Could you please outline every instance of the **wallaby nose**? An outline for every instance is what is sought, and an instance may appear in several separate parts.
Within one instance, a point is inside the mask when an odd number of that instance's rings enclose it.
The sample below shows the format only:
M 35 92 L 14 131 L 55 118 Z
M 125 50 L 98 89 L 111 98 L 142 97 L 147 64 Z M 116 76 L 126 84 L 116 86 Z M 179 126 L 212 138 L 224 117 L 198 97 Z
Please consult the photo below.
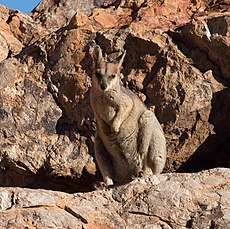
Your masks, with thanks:
M 103 91 L 106 90 L 107 86 L 107 84 L 103 82 L 103 83 L 100 84 L 101 91 L 102 89 Z

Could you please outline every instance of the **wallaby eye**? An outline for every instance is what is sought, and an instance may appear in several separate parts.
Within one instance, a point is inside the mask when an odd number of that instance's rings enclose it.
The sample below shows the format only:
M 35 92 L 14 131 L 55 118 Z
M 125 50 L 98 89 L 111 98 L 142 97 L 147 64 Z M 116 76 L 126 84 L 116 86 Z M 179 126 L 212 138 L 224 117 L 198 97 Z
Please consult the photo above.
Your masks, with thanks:
M 102 78 L 102 74 L 98 72 L 96 72 L 95 75 L 98 79 Z
M 115 75 L 114 75 L 109 76 L 113 79 L 117 76 Z

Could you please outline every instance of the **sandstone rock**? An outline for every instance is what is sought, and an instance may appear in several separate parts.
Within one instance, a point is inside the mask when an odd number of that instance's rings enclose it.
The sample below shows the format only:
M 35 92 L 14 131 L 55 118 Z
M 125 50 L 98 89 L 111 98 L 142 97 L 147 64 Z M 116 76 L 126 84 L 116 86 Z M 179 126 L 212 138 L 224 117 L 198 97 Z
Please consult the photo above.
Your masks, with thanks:
M 11 30 L 10 27 L 7 22 L 8 19 L 11 11 L 2 5 L 0 5 L 0 24 L 1 28 L 0 33 L 0 61 L 1 61 L 5 59 L 12 54 L 14 55 L 19 53 L 22 49 L 23 45 L 18 39 L 14 37 L 14 35 Z
M 25 46 L 27 46 L 31 44 L 39 38 L 40 39 L 48 34 L 48 31 L 38 23 L 37 23 L 29 16 L 25 14 L 18 11 L 10 11 L 10 14 L 8 20 L 7 18 L 7 23 L 9 26 L 11 31 L 18 40 Z
M 230 149 L 229 144 L 229 129 L 228 125 L 229 121 L 229 114 L 228 89 L 224 89 L 224 85 L 229 87 L 229 61 L 230 57 L 229 28 L 229 12 L 224 13 L 211 13 L 212 16 L 198 17 L 190 23 L 178 29 L 176 33 L 171 33 L 174 42 L 178 44 L 179 49 L 189 58 L 193 61 L 194 65 L 203 73 L 206 79 L 212 85 L 213 97 L 211 101 L 211 111 L 208 117 L 209 121 L 214 127 L 214 132 L 210 132 L 210 134 L 195 152 L 188 162 L 181 167 L 182 171 L 197 171 L 203 168 L 204 169 L 221 166 L 229 166 L 229 155 L 225 152 Z M 225 126 L 219 127 L 220 120 L 224 120 Z M 207 37 L 207 29 L 210 33 L 210 37 Z M 220 111 L 224 108 L 224 112 Z M 213 77 L 216 79 L 213 82 Z M 222 104 L 221 109 L 219 104 Z M 198 165 L 197 161 L 201 162 Z M 223 26 L 225 29 L 222 30 Z
M 127 51 L 123 71 L 125 76 L 124 81 L 150 108 L 154 110 L 163 127 L 167 138 L 168 156 L 165 172 L 196 170 L 195 171 L 214 167 L 227 166 L 229 146 L 229 129 L 222 125 L 229 122 L 228 95 L 224 88 L 228 86 L 229 34 L 229 14 L 220 9 L 218 14 L 209 8 L 203 2 L 177 1 L 174 6 L 168 1 L 89 1 L 88 5 L 79 1 L 42 1 L 30 16 L 4 9 L 2 14 L 3 27 L 25 48 L 21 51 L 20 45 L 16 45 L 19 53 L 16 58 L 9 58 L 0 64 L 1 121 L 0 132 L 0 160 L 1 164 L 0 181 L 1 185 L 52 188 L 50 189 L 70 191 L 90 190 L 93 182 L 98 178 L 93 157 L 93 138 L 95 126 L 89 102 L 89 94 L 92 72 L 92 61 L 90 57 L 90 51 L 93 45 L 99 44 L 109 57 L 114 58 Z M 3 58 L 9 57 L 10 49 L 6 47 L 6 39 L 1 40 L 3 47 Z M 205 29 L 204 17 L 212 34 L 210 38 Z M 194 162 L 191 155 L 201 155 Z M 191 165 L 185 164 L 190 157 Z M 203 9 L 207 16 L 200 15 Z M 218 149 L 221 144 L 221 158 Z M 220 50 L 225 50 L 224 54 L 220 55 Z M 219 111 L 223 114 L 220 118 Z
M 47 30 L 39 24 L 35 23 L 31 17 L 25 14 L 18 11 L 8 9 L 2 5 L 0 5 L 0 29 L 1 27 L 0 36 L 0 62 L 8 57 L 14 56 L 19 53 L 20 53 L 23 48 L 24 47 L 32 43 L 39 38 L 43 36 L 47 35 Z
M 52 31 L 54 31 L 64 26 L 68 25 L 71 19 L 77 11 L 78 12 L 84 12 L 88 15 L 90 15 L 91 11 L 94 7 L 93 2 L 95 1 L 91 0 L 88 0 L 83 2 L 79 0 L 74 0 L 68 1 L 60 0 L 56 1 L 54 0 L 50 0 L 48 1 L 41 1 L 37 7 L 32 11 L 31 16 L 35 21 L 40 22 L 43 26 Z
M 229 121 L 230 109 L 230 99 L 229 101 L 230 92 L 229 88 L 227 88 L 218 92 L 214 94 L 214 97 L 212 101 L 212 109 L 210 115 L 210 123 L 212 123 L 214 127 L 214 131 L 196 151 L 192 156 L 180 169 L 182 171 L 192 172 L 198 171 L 202 169 L 207 169 L 217 167 L 221 165 L 225 167 L 230 167 L 230 157 L 229 153 L 230 145 L 230 139 L 229 135 L 230 131 Z
M 1 45 L 0 54 L 0 60 L 6 59 L 8 56 L 9 50 L 8 45 L 6 41 L 2 36 L 1 34 L 0 39 L 0 47 Z
M 1 162 L 0 181 L 1 185 L 8 186 L 36 186 L 37 179 L 36 175 L 49 175 L 55 177 L 72 177 L 79 178 L 85 170 L 95 174 L 95 168 L 89 165 L 93 164 L 91 157 L 88 153 L 88 149 L 84 137 L 79 136 L 79 142 L 70 141 L 69 138 L 58 134 L 56 128 L 58 122 L 62 115 L 62 112 L 47 89 L 44 83 L 36 81 L 29 77 L 30 73 L 27 66 L 22 64 L 18 60 L 11 58 L 0 63 L 1 90 L 0 94 L 1 98 L 0 103 L 0 118 L 1 126 L 0 130 L 1 144 L 0 158 Z M 8 68 L 12 71 L 7 72 Z
M 229 70 L 230 62 L 229 64 L 230 56 L 230 52 L 229 50 L 230 44 L 229 40 L 230 36 L 230 12 L 226 12 L 224 13 L 213 13 L 209 16 L 204 16 L 198 17 L 192 21 L 188 24 L 178 29 L 179 33 L 177 37 L 184 44 L 186 43 L 187 50 L 183 49 L 186 55 L 193 59 L 202 71 L 206 71 L 212 69 L 217 77 L 221 80 L 229 80 L 230 74 L 229 75 L 230 69 Z M 191 51 L 191 47 L 195 47 L 200 49 L 200 53 Z M 204 58 L 207 59 L 203 63 L 200 61 L 204 61 Z M 198 55 L 202 57 L 198 59 Z M 204 52 L 207 55 L 204 57 Z M 190 46 L 187 45 L 190 44 Z
M 0 188 L 0 224 L 1 228 L 168 228 L 178 228 L 182 229 L 189 228 L 228 228 L 230 221 L 230 202 L 229 198 L 230 192 L 230 169 L 214 169 L 208 171 L 192 174 L 165 174 L 157 176 L 150 176 L 136 180 L 130 183 L 112 189 L 87 193 L 66 194 L 61 192 L 55 192 L 44 190 L 36 190 L 16 188 Z

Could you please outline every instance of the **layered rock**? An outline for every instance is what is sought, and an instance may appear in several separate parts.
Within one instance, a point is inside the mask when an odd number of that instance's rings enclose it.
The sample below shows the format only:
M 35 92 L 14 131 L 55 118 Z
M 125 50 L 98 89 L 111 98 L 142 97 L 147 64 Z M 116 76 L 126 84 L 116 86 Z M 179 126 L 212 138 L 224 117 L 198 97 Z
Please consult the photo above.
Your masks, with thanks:
M 164 129 L 167 140 L 168 155 L 165 172 L 184 171 L 197 171 L 213 167 L 228 166 L 229 156 L 229 130 L 228 126 L 230 109 L 228 105 L 229 65 L 229 13 L 225 4 L 206 4 L 202 2 L 178 1 L 173 5 L 168 1 L 89 1 L 88 5 L 79 1 L 42 1 L 30 16 L 2 7 L 1 22 L 4 26 L 4 30 L 17 40 L 17 51 L 8 51 L 10 39 L 4 38 L 1 47 L 2 59 L 18 54 L 13 58 L 9 58 L 0 63 L 1 90 L 0 113 L 0 137 L 1 185 L 16 185 L 31 187 L 42 187 L 70 191 L 89 190 L 92 182 L 96 180 L 96 166 L 93 160 L 93 138 L 95 126 L 89 102 L 89 92 L 91 84 L 92 66 L 90 51 L 93 45 L 99 44 L 107 55 L 113 58 L 127 50 L 123 68 L 124 81 L 146 104 L 149 108 L 154 110 Z M 204 10 L 206 15 L 201 14 Z
M 230 169 L 214 169 L 205 172 L 192 174 L 164 174 L 157 176 L 149 176 L 112 189 L 87 193 L 68 194 L 44 190 L 37 190 L 14 188 L 0 188 L 0 227 L 3 228 L 107 228 L 169 228 L 178 228 L 182 229 L 189 228 L 228 228 L 230 223 Z

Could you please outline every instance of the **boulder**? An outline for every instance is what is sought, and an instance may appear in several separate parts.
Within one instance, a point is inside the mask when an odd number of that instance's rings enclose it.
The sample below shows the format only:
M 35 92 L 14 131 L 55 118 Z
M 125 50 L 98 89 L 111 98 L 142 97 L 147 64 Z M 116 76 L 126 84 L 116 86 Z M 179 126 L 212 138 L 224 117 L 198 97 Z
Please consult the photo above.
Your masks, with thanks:
M 35 21 L 40 23 L 46 28 L 50 31 L 54 31 L 69 24 L 69 23 L 71 19 L 76 13 L 77 12 L 84 12 L 88 15 L 90 15 L 94 7 L 94 1 L 92 0 L 83 1 L 79 0 L 72 0 L 68 1 L 62 0 L 54 1 L 56 0 L 50 0 L 46 1 L 41 1 L 36 8 L 32 11 L 31 16 Z
M 47 88 L 46 84 L 38 81 L 34 78 L 30 78 L 30 73 L 27 65 L 20 63 L 16 58 L 10 58 L 0 63 L 1 92 L 0 109 L 0 121 L 1 125 L 0 132 L 1 143 L 0 160 L 1 167 L 0 172 L 0 183 L 4 186 L 34 186 L 45 185 L 45 181 L 40 182 L 41 177 L 47 174 L 52 176 L 52 174 L 56 177 L 72 177 L 70 176 L 80 177 L 86 167 L 93 173 L 95 172 L 94 164 L 88 153 L 88 149 L 86 145 L 86 138 L 79 136 L 79 142 L 72 141 L 67 137 L 58 134 L 57 129 L 58 123 L 62 116 L 62 111 L 56 103 L 53 97 Z M 47 186 L 52 185 L 52 182 L 47 182 Z
M 1 27 L 0 34 L 0 61 L 1 61 L 9 57 L 15 56 L 21 52 L 23 48 L 31 44 L 36 40 L 46 35 L 47 35 L 48 31 L 38 23 L 37 23 L 29 16 L 21 12 L 14 10 L 8 9 L 2 5 L 0 5 L 0 29 Z

